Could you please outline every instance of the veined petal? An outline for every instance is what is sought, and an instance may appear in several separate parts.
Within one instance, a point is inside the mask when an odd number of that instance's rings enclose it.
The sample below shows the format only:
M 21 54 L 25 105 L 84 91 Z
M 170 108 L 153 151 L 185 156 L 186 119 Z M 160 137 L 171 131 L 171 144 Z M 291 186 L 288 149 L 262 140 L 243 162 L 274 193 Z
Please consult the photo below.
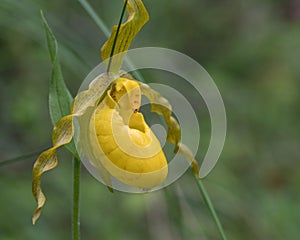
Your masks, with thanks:
M 35 162 L 33 170 L 33 175 L 32 190 L 34 197 L 37 202 L 38 206 L 34 212 L 32 219 L 32 223 L 35 224 L 35 223 L 39 217 L 41 212 L 41 208 L 42 208 L 46 200 L 46 199 L 40 187 L 40 178 L 43 173 L 56 167 L 57 163 L 56 152 L 55 154 L 55 149 L 49 149 L 41 154 L 36 162 Z
M 156 91 L 151 88 L 146 84 L 140 83 L 140 87 L 142 92 L 149 100 L 151 104 L 151 111 L 159 114 L 163 116 L 165 120 L 168 127 L 167 137 L 167 141 L 171 142 L 171 143 L 175 144 L 175 147 L 174 152 L 176 153 L 179 149 L 179 143 L 181 139 L 181 132 L 180 127 L 177 121 L 174 117 L 170 116 L 172 115 L 172 107 L 168 101 L 168 100 L 163 97 Z
M 128 16 L 126 23 L 121 24 L 118 35 L 115 45 L 114 51 L 114 55 L 118 54 L 119 55 L 113 57 L 111 64 L 110 72 L 118 72 L 125 56 L 126 52 L 129 48 L 132 41 L 136 35 L 147 21 L 149 20 L 149 15 L 141 0 L 128 0 L 126 8 Z M 114 43 L 114 40 L 116 36 L 118 27 L 116 24 L 113 28 L 112 33 L 110 37 L 101 48 L 101 56 L 104 61 L 110 57 Z M 119 54 L 120 53 L 125 53 L 123 54 Z
M 40 215 L 42 207 L 45 203 L 46 199 L 42 191 L 40 184 L 40 179 L 43 173 L 56 167 L 57 163 L 56 149 L 71 142 L 74 134 L 74 128 L 73 119 L 76 115 L 76 117 L 82 116 L 89 107 L 95 107 L 109 85 L 109 81 L 107 75 L 103 75 L 91 82 L 89 89 L 80 93 L 76 96 L 74 100 L 72 109 L 71 114 L 63 117 L 59 120 L 53 130 L 52 137 L 53 147 L 47 150 L 40 154 L 34 165 L 32 175 L 33 173 L 32 189 L 33 195 L 36 201 L 38 206 L 34 212 L 32 219 L 34 225 Z
M 52 169 L 56 167 L 58 162 L 57 163 L 56 149 L 70 142 L 72 139 L 74 131 L 73 128 L 73 118 L 71 114 L 60 119 L 54 129 L 52 138 L 54 146 L 40 154 L 34 165 L 32 173 L 33 177 L 32 186 L 32 192 L 38 206 L 34 212 L 32 219 L 34 225 L 40 215 L 42 207 L 45 203 L 46 199 L 41 189 L 40 183 L 40 179 L 43 173 Z
M 192 152 L 186 145 L 180 142 L 181 138 L 181 130 L 179 124 L 175 118 L 171 116 L 172 112 L 172 108 L 168 100 L 163 97 L 156 91 L 151 88 L 146 84 L 140 83 L 142 93 L 148 98 L 151 104 L 151 111 L 159 114 L 163 116 L 165 120 L 168 127 L 167 138 L 166 140 L 176 145 L 175 146 L 174 152 L 179 154 L 183 156 L 190 162 L 193 172 L 197 175 L 199 175 L 199 169 L 198 162 L 196 161 Z
M 199 174 L 199 168 L 198 163 L 194 157 L 194 156 L 191 150 L 185 145 L 181 143 L 179 143 L 178 146 L 178 153 L 185 157 L 190 163 L 191 165 L 191 167 L 196 176 L 200 175 Z

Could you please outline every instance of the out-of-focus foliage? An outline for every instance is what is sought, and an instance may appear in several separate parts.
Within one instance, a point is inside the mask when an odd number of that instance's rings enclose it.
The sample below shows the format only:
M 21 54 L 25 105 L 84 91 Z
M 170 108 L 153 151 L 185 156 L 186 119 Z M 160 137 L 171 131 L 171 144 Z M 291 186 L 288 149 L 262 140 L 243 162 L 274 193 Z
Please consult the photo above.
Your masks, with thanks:
M 223 153 L 217 166 L 205 182 L 228 235 L 228 239 L 296 239 L 299 235 L 298 224 L 300 220 L 300 166 L 299 162 L 300 150 L 299 102 L 300 74 L 299 62 L 300 52 L 300 4 L 295 0 L 279 1 L 199 1 L 195 0 L 177 1 L 144 1 L 151 18 L 135 40 L 133 47 L 156 46 L 171 48 L 186 53 L 202 64 L 213 77 L 221 92 L 226 106 L 228 121 L 228 135 Z M 74 96 L 84 76 L 100 61 L 99 51 L 106 38 L 77 1 L 1 0 L 0 5 L 0 48 L 1 54 L 0 67 L 0 161 L 50 145 L 49 134 L 51 130 L 47 99 L 51 70 L 40 14 L 42 8 L 58 40 L 63 73 L 67 84 Z M 112 194 L 83 169 L 81 199 L 82 239 L 218 239 L 218 234 L 207 210 L 201 202 L 194 180 L 189 172 L 176 183 L 162 191 L 146 195 L 133 195 L 116 192 Z M 60 167 L 45 176 L 42 183 L 48 198 L 40 223 L 33 227 L 30 218 L 35 205 L 31 192 L 31 170 L 34 158 L 0 168 L 0 239 L 8 240 L 29 239 L 69 239 L 71 235 L 71 158 L 61 150 Z M 89 1 L 96 11 L 111 28 L 117 22 L 122 6 L 122 1 L 100 1 Z M 209 138 L 209 121 L 204 103 L 191 88 L 189 99 L 194 103 L 201 119 L 201 140 L 198 158 L 203 157 Z M 180 84 L 180 79 L 172 78 L 165 73 L 144 71 L 144 77 L 158 82 L 162 80 L 179 88 L 189 88 Z

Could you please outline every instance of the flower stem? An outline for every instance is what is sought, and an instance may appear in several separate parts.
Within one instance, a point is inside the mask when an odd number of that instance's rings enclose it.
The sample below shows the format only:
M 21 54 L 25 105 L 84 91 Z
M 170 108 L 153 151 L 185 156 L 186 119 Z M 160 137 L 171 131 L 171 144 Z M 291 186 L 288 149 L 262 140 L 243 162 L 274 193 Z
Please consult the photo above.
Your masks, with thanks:
M 79 159 L 77 158 L 73 158 L 73 213 L 72 220 L 73 240 L 79 240 L 80 238 L 80 213 L 79 209 L 80 195 L 80 168 L 81 164 Z
M 216 212 L 208 194 L 203 184 L 203 183 L 198 174 L 194 174 L 195 178 L 197 182 L 197 185 L 200 191 L 205 203 L 208 208 L 211 215 L 216 225 L 221 236 L 223 240 L 227 240 L 227 238 L 225 234 L 224 230 Z

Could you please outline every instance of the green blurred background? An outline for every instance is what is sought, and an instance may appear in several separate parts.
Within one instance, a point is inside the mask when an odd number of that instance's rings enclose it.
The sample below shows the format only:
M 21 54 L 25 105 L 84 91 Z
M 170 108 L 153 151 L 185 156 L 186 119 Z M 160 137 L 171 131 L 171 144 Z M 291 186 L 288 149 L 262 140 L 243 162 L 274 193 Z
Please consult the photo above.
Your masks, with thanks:
M 237 1 L 226 1 L 192 0 L 154 1 L 144 0 L 151 19 L 135 40 L 132 47 L 156 46 L 174 49 L 189 55 L 205 67 L 214 79 L 223 97 L 227 112 L 228 128 L 226 143 L 218 165 L 205 181 L 206 185 L 229 239 L 298 239 L 300 235 L 299 225 L 300 221 L 300 120 L 299 95 L 300 81 L 300 2 L 295 0 Z M 74 96 L 83 79 L 100 61 L 99 50 L 107 38 L 88 15 L 78 1 L 14 0 L 0 0 L 0 48 L 1 52 L 0 65 L 0 161 L 45 148 L 51 145 L 51 126 L 48 110 L 48 90 L 51 68 L 40 17 L 40 9 L 42 9 L 59 42 L 59 52 L 65 80 Z M 82 167 L 81 190 L 81 228 L 83 240 L 106 239 L 221 239 L 198 191 L 190 170 L 174 184 L 161 191 L 144 195 L 139 195 L 116 192 L 112 194 Z M 36 226 L 31 226 L 31 216 L 35 206 L 31 191 L 31 170 L 35 157 L 0 167 L 0 240 L 71 239 L 72 169 L 71 157 L 62 150 L 59 154 L 59 167 L 43 176 L 42 183 L 48 201 Z M 122 6 L 122 1 L 93 0 L 89 2 L 110 28 L 117 23 Z M 210 133 L 209 120 L 204 104 L 198 104 L 200 97 L 192 94 L 191 101 L 196 105 L 203 120 L 200 125 L 203 136 L 198 153 L 198 159 L 202 159 L 206 151 Z M 145 71 L 145 77 L 151 78 L 151 73 Z M 177 82 L 176 87 L 186 88 Z

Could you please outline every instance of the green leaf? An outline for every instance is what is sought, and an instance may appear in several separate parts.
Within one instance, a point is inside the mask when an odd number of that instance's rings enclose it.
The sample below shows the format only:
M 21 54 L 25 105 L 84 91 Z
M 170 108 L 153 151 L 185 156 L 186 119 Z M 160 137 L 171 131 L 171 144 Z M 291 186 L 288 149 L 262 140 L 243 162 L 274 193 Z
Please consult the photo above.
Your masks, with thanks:
M 70 113 L 70 109 L 73 99 L 68 89 L 67 88 L 62 75 L 60 64 L 58 58 L 58 48 L 56 39 L 45 18 L 41 10 L 41 17 L 43 21 L 43 25 L 45 30 L 48 48 L 52 65 L 52 75 L 50 84 L 49 99 L 49 108 L 51 120 L 53 125 L 57 123 L 60 118 Z
M 50 116 L 53 126 L 55 126 L 59 119 L 66 115 L 70 114 L 70 110 L 73 99 L 64 81 L 59 61 L 58 56 L 58 47 L 56 39 L 45 18 L 41 10 L 41 16 L 46 35 L 48 49 L 52 65 L 52 75 L 50 84 L 49 95 L 49 110 Z M 76 157 L 77 155 L 76 149 L 73 141 L 64 147 L 69 151 Z

